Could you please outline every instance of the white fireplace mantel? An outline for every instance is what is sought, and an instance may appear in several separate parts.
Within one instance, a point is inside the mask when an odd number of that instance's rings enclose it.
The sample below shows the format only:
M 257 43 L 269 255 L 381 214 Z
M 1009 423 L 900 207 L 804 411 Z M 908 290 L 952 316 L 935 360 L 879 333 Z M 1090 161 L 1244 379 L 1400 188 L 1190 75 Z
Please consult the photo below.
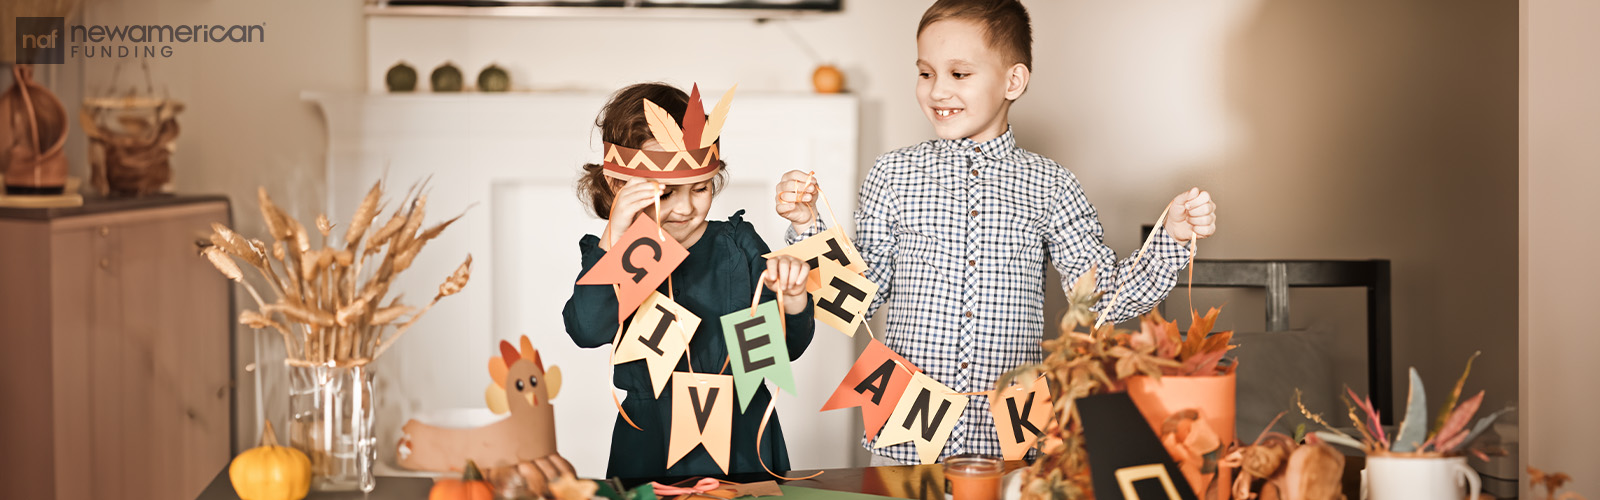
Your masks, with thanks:
M 378 363 L 380 457 L 392 457 L 399 425 L 416 413 L 483 407 L 488 358 L 497 354 L 497 341 L 529 335 L 547 363 L 561 366 L 567 382 L 556 400 L 560 450 L 585 476 L 604 474 L 615 408 L 609 394 L 611 373 L 605 350 L 579 350 L 565 334 L 560 312 L 579 271 L 577 242 L 583 234 L 597 233 L 605 222 L 590 215 L 577 200 L 575 182 L 583 164 L 601 159 L 594 119 L 609 95 L 601 92 L 528 93 L 394 94 L 306 91 L 301 97 L 320 106 L 328 129 L 327 210 L 332 221 L 346 221 L 373 182 L 384 178 L 390 198 L 399 198 L 412 183 L 428 178 L 428 224 L 467 210 L 467 214 L 425 249 L 396 287 L 413 303 L 427 300 L 467 253 L 475 257 L 471 282 L 461 294 L 445 299 Z M 772 188 L 787 170 L 814 171 L 846 225 L 854 208 L 858 161 L 858 101 L 854 96 L 742 92 L 736 95 L 722 138 L 730 183 L 713 204 L 711 218 L 719 221 L 741 207 L 771 247 L 780 249 L 785 222 L 771 208 Z M 859 437 L 850 435 L 852 412 L 817 412 L 855 358 L 849 338 L 819 323 L 816 340 L 794 367 L 800 395 L 783 394 L 779 403 L 793 464 L 797 469 L 846 465 Z M 703 96 L 720 96 L 723 89 L 702 89 Z

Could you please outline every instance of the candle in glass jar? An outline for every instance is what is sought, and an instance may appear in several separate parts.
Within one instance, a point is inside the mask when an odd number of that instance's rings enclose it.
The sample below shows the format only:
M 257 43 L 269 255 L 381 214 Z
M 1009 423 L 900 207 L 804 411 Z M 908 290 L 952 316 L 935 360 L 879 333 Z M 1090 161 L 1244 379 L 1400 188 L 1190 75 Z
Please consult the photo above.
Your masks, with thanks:
M 958 455 L 946 458 L 944 469 L 949 492 L 955 500 L 999 500 L 1001 496 L 1001 480 L 1003 469 L 1003 460 L 999 457 L 980 455 Z

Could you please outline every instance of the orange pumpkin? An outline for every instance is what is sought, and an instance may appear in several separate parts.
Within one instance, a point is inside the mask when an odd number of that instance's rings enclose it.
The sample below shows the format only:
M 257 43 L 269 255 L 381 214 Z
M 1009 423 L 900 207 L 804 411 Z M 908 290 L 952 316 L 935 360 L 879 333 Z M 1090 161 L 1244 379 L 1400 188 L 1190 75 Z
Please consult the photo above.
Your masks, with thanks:
M 443 479 L 435 482 L 429 493 L 429 500 L 493 500 L 492 489 L 474 462 L 469 459 L 461 479 Z

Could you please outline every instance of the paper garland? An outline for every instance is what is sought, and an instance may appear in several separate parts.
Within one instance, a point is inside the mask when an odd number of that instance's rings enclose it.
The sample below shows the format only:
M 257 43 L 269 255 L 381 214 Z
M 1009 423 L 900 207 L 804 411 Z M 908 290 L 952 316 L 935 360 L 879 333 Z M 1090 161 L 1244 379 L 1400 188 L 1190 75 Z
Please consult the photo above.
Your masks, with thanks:
M 733 377 L 723 375 L 676 372 L 671 375 L 673 390 L 671 429 L 669 440 L 667 467 L 670 468 L 696 447 L 702 445 L 725 474 L 729 472 L 729 459 L 731 451 L 732 417 L 732 403 L 735 381 Z
M 763 379 L 771 380 L 780 388 L 795 394 L 795 389 L 789 353 L 784 332 L 784 315 L 779 309 L 778 302 L 774 300 L 760 304 L 755 310 L 741 309 L 723 316 L 721 321 L 741 413 L 747 411 L 749 403 Z
M 656 291 L 652 291 L 648 298 L 641 304 L 618 343 L 612 361 L 614 365 L 642 359 L 646 361 L 654 393 L 658 397 L 666 386 L 678 363 L 684 356 L 701 320 L 682 306 Z
M 967 396 L 956 395 L 953 391 L 924 373 L 914 374 L 873 448 L 875 449 L 910 441 L 915 443 L 922 464 L 936 463 L 950 434 L 969 402 Z
M 868 345 L 821 410 L 826 411 L 860 406 L 866 439 L 874 437 L 889 419 L 909 384 L 912 374 L 920 371 L 908 361 L 875 339 L 870 339 Z
M 580 285 L 617 285 L 618 311 L 618 322 L 621 323 L 641 305 L 651 293 L 665 281 L 671 273 L 688 255 L 688 251 L 674 238 L 661 236 L 658 224 L 646 214 L 641 213 L 617 242 L 576 283 Z

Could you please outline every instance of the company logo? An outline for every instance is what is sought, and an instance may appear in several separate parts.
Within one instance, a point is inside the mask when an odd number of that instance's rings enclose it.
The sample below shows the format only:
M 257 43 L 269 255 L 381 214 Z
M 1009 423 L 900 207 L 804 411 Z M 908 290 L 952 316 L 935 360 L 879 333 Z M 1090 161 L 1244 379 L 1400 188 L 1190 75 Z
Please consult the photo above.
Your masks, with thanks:
M 63 64 L 65 57 L 65 25 L 63 17 L 17 17 L 14 43 L 16 61 L 20 64 Z
M 177 44 L 264 43 L 266 36 L 266 23 L 250 25 L 230 25 L 210 24 L 188 25 L 141 24 L 127 25 L 74 25 L 67 28 L 62 17 L 17 17 L 16 22 L 16 61 L 22 64 L 63 64 L 68 54 L 73 58 L 172 58 Z

